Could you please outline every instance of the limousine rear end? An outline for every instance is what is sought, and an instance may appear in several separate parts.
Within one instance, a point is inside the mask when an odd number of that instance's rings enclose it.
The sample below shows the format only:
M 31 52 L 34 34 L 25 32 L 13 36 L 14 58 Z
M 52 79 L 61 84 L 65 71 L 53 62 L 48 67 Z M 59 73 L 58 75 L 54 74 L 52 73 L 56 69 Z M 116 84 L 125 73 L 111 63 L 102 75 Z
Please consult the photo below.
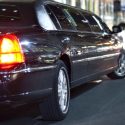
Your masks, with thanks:
M 91 80 L 95 79 L 101 75 L 108 74 L 109 77 L 113 79 L 125 77 L 125 58 L 124 53 L 121 42 L 117 36 L 113 35 L 105 23 L 96 15 L 90 12 L 77 8 L 55 2 L 49 0 L 25 1 L 25 2 L 14 0 L 10 2 L 6 2 L 6 0 L 4 2 L 0 2 L 0 69 L 0 104 L 5 105 L 7 104 L 12 105 L 18 105 L 30 103 L 39 103 L 41 114 L 43 119 L 48 120 L 61 120 L 65 118 L 67 114 L 69 109 L 70 95 L 70 89 Z

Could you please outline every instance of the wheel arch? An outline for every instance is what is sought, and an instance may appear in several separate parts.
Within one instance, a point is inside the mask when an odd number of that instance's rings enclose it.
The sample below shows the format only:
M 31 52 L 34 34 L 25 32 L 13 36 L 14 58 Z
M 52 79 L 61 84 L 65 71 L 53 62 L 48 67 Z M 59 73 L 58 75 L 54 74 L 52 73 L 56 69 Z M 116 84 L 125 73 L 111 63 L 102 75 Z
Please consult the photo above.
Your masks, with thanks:
M 69 79 L 71 82 L 71 62 L 69 56 L 67 54 L 63 54 L 60 58 L 60 60 L 62 60 L 66 66 L 68 71 Z

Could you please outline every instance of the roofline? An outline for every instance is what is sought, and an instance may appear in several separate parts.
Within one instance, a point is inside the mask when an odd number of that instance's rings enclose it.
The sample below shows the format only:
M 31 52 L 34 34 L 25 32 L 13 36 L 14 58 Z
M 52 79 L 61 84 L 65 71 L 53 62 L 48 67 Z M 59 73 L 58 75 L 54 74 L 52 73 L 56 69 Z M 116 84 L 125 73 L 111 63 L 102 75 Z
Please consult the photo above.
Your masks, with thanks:
M 69 7 L 70 7 L 80 10 L 84 11 L 85 13 L 97 15 L 91 11 L 87 10 L 74 6 L 66 4 L 52 0 L 38 0 L 35 2 L 40 1 L 42 4 L 47 3 L 55 3 Z
M 74 8 L 80 10 L 82 10 L 86 13 L 91 14 L 95 14 L 93 12 L 86 10 L 84 10 L 84 9 L 73 6 L 66 4 L 54 1 L 55 0 L 0 0 L 0 4 L 8 4 L 9 6 L 10 2 L 12 4 L 25 3 L 23 4 L 28 3 L 26 4 L 30 3 L 35 5 L 35 4 L 39 3 L 43 4 L 46 3 L 50 3 L 48 2 L 52 3 L 55 3 L 66 6 Z

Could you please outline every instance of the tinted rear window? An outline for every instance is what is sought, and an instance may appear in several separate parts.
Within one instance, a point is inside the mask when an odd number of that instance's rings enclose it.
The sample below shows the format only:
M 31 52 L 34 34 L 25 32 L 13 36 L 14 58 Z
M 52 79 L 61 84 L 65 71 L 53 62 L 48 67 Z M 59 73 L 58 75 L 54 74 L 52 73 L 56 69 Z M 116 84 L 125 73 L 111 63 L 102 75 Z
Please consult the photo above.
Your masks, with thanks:
M 58 5 L 55 5 L 51 4 L 53 5 L 49 4 L 47 5 L 54 14 L 57 19 L 58 20 L 60 24 L 62 29 L 67 30 L 72 30 L 73 28 L 67 17 L 68 16 L 64 14 L 66 13 L 64 13 L 62 8 Z M 55 21 L 54 19 L 53 22 Z M 58 27 L 57 26 L 57 28 L 58 28 Z
M 82 16 L 78 10 L 70 8 L 66 8 L 68 9 L 65 9 L 65 13 L 67 11 L 70 15 L 71 20 L 74 25 L 77 29 L 77 30 L 84 31 L 91 31 L 91 30 L 86 19 Z M 74 20 L 74 21 L 73 22 L 73 20 Z

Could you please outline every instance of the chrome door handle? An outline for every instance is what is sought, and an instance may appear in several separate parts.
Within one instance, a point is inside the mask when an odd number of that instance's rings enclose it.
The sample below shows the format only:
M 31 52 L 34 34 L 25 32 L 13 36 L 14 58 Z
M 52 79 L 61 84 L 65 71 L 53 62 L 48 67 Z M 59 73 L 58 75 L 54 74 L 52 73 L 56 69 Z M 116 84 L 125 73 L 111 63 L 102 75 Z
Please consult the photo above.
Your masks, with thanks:
M 79 34 L 77 35 L 82 38 L 86 36 L 85 35 Z
M 64 37 L 64 40 L 63 38 L 62 43 L 69 43 L 70 42 L 70 38 L 68 37 Z

